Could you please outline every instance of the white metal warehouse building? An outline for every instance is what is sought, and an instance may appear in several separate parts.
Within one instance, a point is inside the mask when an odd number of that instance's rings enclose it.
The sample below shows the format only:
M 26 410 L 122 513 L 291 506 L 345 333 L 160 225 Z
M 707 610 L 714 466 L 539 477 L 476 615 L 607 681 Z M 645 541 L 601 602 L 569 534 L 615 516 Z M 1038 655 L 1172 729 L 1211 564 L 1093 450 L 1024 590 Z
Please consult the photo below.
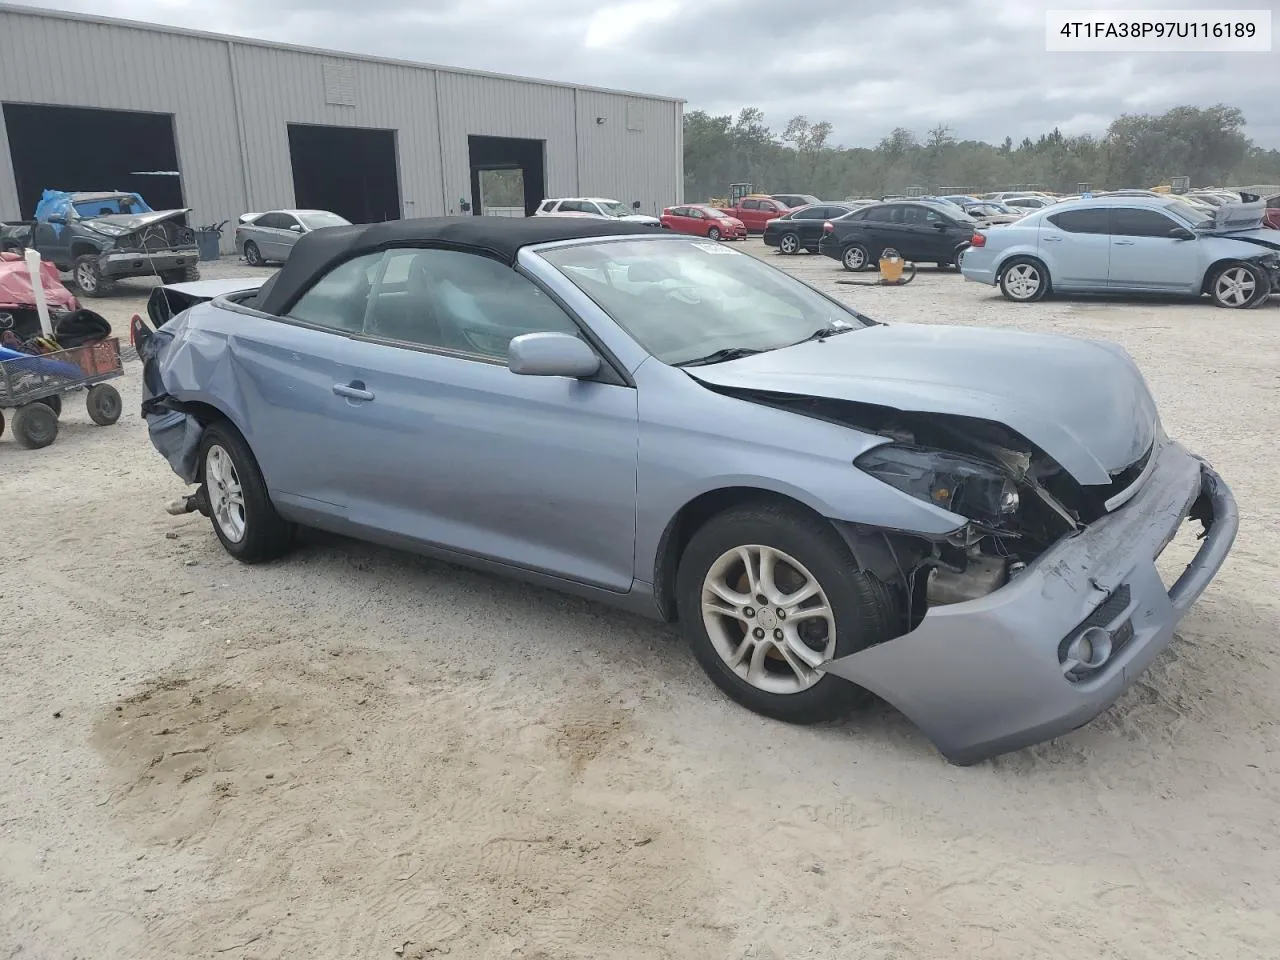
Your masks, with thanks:
M 191 226 L 235 220 L 243 212 L 292 207 L 329 208 L 357 222 L 412 217 L 481 212 L 482 170 L 521 168 L 527 212 L 546 196 L 611 196 L 648 214 L 683 200 L 683 104 L 680 100 L 369 57 L 0 3 L 0 220 L 30 219 L 42 190 L 136 190 L 156 209 L 189 206 Z

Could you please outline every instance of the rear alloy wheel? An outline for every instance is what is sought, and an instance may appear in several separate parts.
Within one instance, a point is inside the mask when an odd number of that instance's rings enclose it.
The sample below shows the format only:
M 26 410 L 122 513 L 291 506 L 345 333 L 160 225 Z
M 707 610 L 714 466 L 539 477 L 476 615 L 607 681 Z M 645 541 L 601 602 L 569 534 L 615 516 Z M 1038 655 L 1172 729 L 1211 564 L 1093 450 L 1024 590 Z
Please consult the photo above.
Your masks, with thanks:
M 1234 263 L 1222 267 L 1213 277 L 1209 286 L 1209 293 L 1216 306 L 1225 308 L 1238 309 L 1251 306 L 1259 299 L 1270 292 L 1270 284 L 1268 278 L 1259 267 L 1246 263 Z
M 793 255 L 798 253 L 800 249 L 800 239 L 795 233 L 786 233 L 780 238 L 779 245 L 779 250 L 782 254 L 789 255 Z
M 793 723 L 815 723 L 837 718 L 868 698 L 862 689 L 821 669 L 824 664 L 890 638 L 895 621 L 892 595 L 883 584 L 858 570 L 846 544 L 828 522 L 799 510 L 764 504 L 736 507 L 712 519 L 694 534 L 681 559 L 677 587 L 680 625 L 704 671 L 730 698 L 756 713 Z
M 247 241 L 244 245 L 243 250 L 244 258 L 247 264 L 251 266 L 261 266 L 265 263 L 256 244 L 252 241 Z
M 713 226 L 708 231 L 707 237 L 714 241 L 719 241 L 721 238 L 721 232 L 718 228 Z
M 867 267 L 869 260 L 869 254 L 866 248 L 860 244 L 852 244 L 843 251 L 842 258 L 843 268 L 851 272 L 863 271 Z
M 999 283 L 1000 289 L 1005 298 L 1015 302 L 1028 303 L 1037 301 L 1044 297 L 1048 289 L 1048 278 L 1046 269 L 1037 261 L 1020 257 L 1007 265 L 1001 273 Z
M 264 479 L 250 449 L 238 432 L 226 422 L 219 422 L 206 427 L 201 442 L 201 476 L 203 499 L 207 503 L 215 533 L 226 551 L 234 558 L 246 564 L 258 563 L 274 559 L 286 552 L 292 541 L 292 527 L 279 516 L 270 500 Z

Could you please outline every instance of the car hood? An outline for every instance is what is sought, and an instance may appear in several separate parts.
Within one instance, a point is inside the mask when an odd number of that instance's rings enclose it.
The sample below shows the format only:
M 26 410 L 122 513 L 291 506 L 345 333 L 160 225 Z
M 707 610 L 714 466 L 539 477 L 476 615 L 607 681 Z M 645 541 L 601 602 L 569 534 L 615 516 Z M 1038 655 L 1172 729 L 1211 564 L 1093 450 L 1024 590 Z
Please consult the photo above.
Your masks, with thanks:
M 656 224 L 660 223 L 660 219 L 652 216 L 640 214 L 631 214 L 615 218 L 624 222 L 632 222 L 652 224 Z
M 190 212 L 189 209 L 175 209 L 137 214 L 115 214 L 105 215 L 83 220 L 84 225 L 91 228 L 101 225 L 105 225 L 129 232 L 157 223 L 169 220 L 175 220 Z
M 1063 336 L 974 328 L 903 324 L 880 324 L 829 338 L 713 365 L 684 368 L 694 379 L 716 387 L 867 403 L 907 412 L 957 415 L 997 422 L 1017 432 L 1045 452 L 1082 485 L 1111 483 L 1111 474 L 1139 461 L 1154 441 L 1158 427 L 1156 407 L 1145 382 L 1129 355 L 1118 345 Z

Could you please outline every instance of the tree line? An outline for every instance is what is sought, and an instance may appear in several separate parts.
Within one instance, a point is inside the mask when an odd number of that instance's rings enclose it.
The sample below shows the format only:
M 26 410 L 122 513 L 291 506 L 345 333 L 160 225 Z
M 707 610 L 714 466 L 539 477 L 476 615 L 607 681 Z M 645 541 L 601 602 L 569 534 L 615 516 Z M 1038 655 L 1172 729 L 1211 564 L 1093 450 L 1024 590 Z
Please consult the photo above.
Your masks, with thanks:
M 895 128 L 874 147 L 846 147 L 830 144 L 832 124 L 794 116 L 780 132 L 770 129 L 760 108 L 746 107 L 735 117 L 694 110 L 684 116 L 685 199 L 691 201 L 727 197 L 730 183 L 745 182 L 764 192 L 804 192 L 828 199 L 880 196 L 922 187 L 926 193 L 982 192 L 1024 188 L 1073 193 L 1084 182 L 1094 189 L 1147 188 L 1186 175 L 1194 186 L 1280 184 L 1280 150 L 1259 148 L 1245 133 L 1245 117 L 1239 109 L 1222 104 L 1206 108 L 1178 106 L 1162 114 L 1125 114 L 1112 121 L 1104 136 L 1064 136 L 1058 129 L 1017 143 L 1008 137 L 1000 144 L 958 138 L 951 126 L 937 125 L 922 137 L 908 128 Z

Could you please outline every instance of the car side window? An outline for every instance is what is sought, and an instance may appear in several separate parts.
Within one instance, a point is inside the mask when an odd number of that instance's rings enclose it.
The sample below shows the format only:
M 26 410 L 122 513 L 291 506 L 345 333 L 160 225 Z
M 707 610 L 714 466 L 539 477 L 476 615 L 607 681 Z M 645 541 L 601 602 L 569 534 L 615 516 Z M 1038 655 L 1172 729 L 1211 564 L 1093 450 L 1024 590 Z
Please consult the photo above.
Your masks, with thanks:
M 291 215 L 285 214 L 279 214 L 278 229 L 291 230 L 296 226 L 300 226 L 300 222 L 296 218 Z
M 801 220 L 825 219 L 825 212 L 823 208 L 819 207 L 808 207 L 795 211 L 785 216 L 790 219 Z
M 381 258 L 382 253 L 371 253 L 351 259 L 337 266 L 308 289 L 286 315 L 287 318 L 311 325 L 345 333 L 359 333 L 362 329 L 372 286 L 372 276 Z
M 755 210 L 760 209 L 760 201 L 751 199 L 745 199 L 740 203 L 743 210 Z
M 1163 214 L 1153 210 L 1134 208 L 1112 208 L 1111 213 L 1111 222 L 1110 231 L 1113 236 L 1168 238 L 1171 231 L 1180 225 Z
M 501 262 L 476 254 L 440 249 L 394 249 L 387 252 L 382 274 L 371 302 L 365 332 L 368 336 L 455 354 L 478 360 L 506 362 L 509 341 L 519 335 L 538 332 L 558 332 L 581 336 L 575 321 L 532 281 Z
M 546 214 L 552 212 L 556 205 L 556 200 L 546 200 L 541 206 L 539 212 Z
M 906 225 L 924 225 L 927 221 L 927 215 L 928 211 L 924 208 L 911 205 L 903 205 L 899 207 L 899 211 L 896 221 Z
M 271 229 L 280 228 L 281 224 L 279 214 L 268 213 L 256 219 L 252 225 L 264 228 Z
M 1266 201 L 1266 207 L 1269 209 L 1276 209 L 1280 208 L 1280 196 L 1274 196 Z
M 1049 215 L 1046 219 L 1055 226 L 1066 232 L 1088 234 L 1108 234 L 1110 230 L 1110 214 L 1107 208 L 1094 208 L 1092 209 L 1069 210 Z
M 684 216 L 695 219 L 705 219 L 705 214 L 696 208 L 686 208 L 683 214 Z

